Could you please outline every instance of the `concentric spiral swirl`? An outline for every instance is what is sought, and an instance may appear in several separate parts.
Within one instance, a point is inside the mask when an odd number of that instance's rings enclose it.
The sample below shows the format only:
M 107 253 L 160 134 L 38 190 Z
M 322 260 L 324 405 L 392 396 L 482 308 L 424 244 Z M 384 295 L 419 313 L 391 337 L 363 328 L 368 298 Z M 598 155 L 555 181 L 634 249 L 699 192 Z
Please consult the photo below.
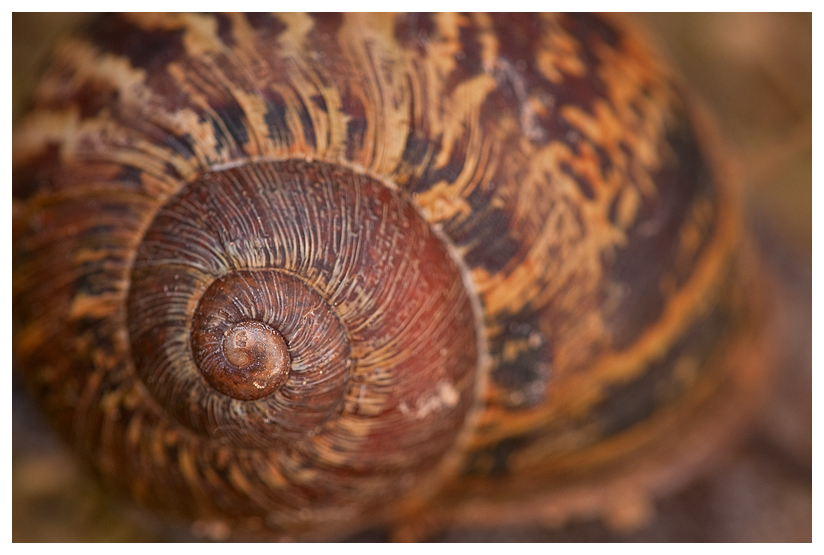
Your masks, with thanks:
M 186 187 L 162 207 L 145 234 L 134 263 L 128 306 L 129 330 L 136 371 L 165 411 L 188 429 L 218 444 L 227 441 L 244 448 L 270 448 L 266 455 L 276 467 L 290 467 L 294 460 L 312 462 L 313 472 L 334 474 L 343 468 L 365 472 L 366 476 L 427 471 L 449 450 L 472 404 L 477 357 L 476 324 L 458 265 L 408 201 L 377 180 L 328 163 L 291 161 L 255 163 L 209 174 Z
M 740 225 L 735 190 L 705 141 L 702 120 L 654 54 L 627 27 L 593 15 L 443 14 L 122 14 L 102 18 L 60 48 L 13 140 L 14 354 L 24 381 L 64 436 L 106 483 L 171 516 L 223 526 L 227 537 L 336 538 L 360 530 L 470 514 L 485 515 L 528 498 L 560 519 L 612 509 L 625 490 L 639 496 L 671 488 L 670 479 L 702 464 L 694 436 L 710 451 L 745 420 L 765 363 L 738 362 L 738 351 L 755 353 L 758 301 L 757 268 L 739 256 Z

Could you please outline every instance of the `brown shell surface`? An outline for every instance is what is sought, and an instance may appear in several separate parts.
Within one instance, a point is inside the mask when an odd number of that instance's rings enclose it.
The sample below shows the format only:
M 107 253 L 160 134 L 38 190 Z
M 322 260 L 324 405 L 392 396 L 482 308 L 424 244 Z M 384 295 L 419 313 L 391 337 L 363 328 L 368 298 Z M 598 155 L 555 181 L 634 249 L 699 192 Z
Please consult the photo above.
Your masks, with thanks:
M 14 352 L 25 381 L 62 432 L 108 483 L 179 516 L 227 522 L 238 533 L 330 537 L 368 525 L 412 520 L 437 495 L 437 518 L 473 521 L 486 505 L 535 498 L 549 523 L 573 514 L 607 512 L 620 500 L 656 493 L 686 476 L 743 418 L 760 378 L 747 337 L 759 313 L 747 258 L 740 256 L 735 191 L 707 146 L 703 125 L 662 65 L 635 35 L 596 15 L 163 15 L 141 14 L 101 18 L 82 37 L 63 41 L 14 137 Z M 285 287 L 306 292 L 303 316 L 316 305 L 323 328 L 348 330 L 339 345 L 341 397 L 329 394 L 312 416 L 273 438 L 260 437 L 270 409 L 261 409 L 257 426 L 244 430 L 233 417 L 259 401 L 193 401 L 180 386 L 158 390 L 169 373 L 146 377 L 154 356 L 137 348 L 177 344 L 173 361 L 189 356 L 189 341 L 157 327 L 159 310 L 180 330 L 190 321 L 203 292 L 218 279 L 241 282 L 247 296 L 273 282 L 272 298 Z M 317 212 L 295 209 L 312 229 L 363 231 L 351 218 L 363 217 L 367 230 L 394 229 L 383 250 L 353 261 L 400 266 L 399 284 L 416 275 L 421 287 L 385 290 L 386 304 L 376 303 L 366 283 L 383 275 L 348 269 L 363 285 L 349 297 L 331 285 L 349 251 L 342 245 L 296 238 L 297 253 L 262 254 L 268 236 L 259 213 L 288 182 L 326 202 Z M 341 304 L 377 306 L 377 315 L 391 325 L 418 312 L 435 314 L 435 340 L 423 340 L 427 325 L 408 326 L 413 353 L 424 354 L 424 377 L 415 378 L 382 363 L 374 343 L 359 343 Z M 228 196 L 259 214 L 247 223 L 209 203 Z M 176 293 L 151 268 L 187 283 L 179 309 L 157 308 Z M 266 192 L 252 199 L 240 183 L 246 174 L 255 174 Z M 398 248 L 430 257 L 419 265 L 390 260 Z M 402 309 L 426 304 L 436 283 L 446 309 Z M 228 230 L 211 243 L 186 240 L 204 229 Z M 182 213 L 203 215 L 191 228 L 173 224 Z M 304 406 L 297 393 L 281 395 L 278 407 Z M 181 382 L 215 396 L 195 374 Z M 195 250 L 226 254 L 211 267 Z M 237 239 L 257 254 L 229 256 Z M 334 216 L 331 206 L 353 200 L 346 215 Z M 418 424 L 448 420 L 429 433 Z M 145 304 L 149 320 L 130 319 Z M 427 239 L 403 239 L 414 228 Z M 161 261 L 197 269 L 179 272 Z M 297 271 L 310 258 L 317 270 Z M 389 424 L 366 424 L 372 415 Z

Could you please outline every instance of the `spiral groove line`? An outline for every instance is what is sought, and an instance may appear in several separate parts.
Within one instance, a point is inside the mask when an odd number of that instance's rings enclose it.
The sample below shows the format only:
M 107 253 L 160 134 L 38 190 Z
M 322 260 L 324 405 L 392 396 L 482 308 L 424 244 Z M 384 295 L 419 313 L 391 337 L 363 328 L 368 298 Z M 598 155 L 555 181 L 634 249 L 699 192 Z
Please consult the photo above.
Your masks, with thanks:
M 128 310 L 131 342 L 138 374 L 164 410 L 184 427 L 218 445 L 229 442 L 241 448 L 266 450 L 264 456 L 294 487 L 339 492 L 321 505 L 369 504 L 377 495 L 407 490 L 437 465 L 460 431 L 475 395 L 476 351 L 475 323 L 460 271 L 445 248 L 406 199 L 371 178 L 326 162 L 263 162 L 205 175 L 164 204 L 145 234 L 134 264 Z M 292 366 L 284 383 L 264 397 L 236 390 L 237 383 L 213 388 L 212 368 L 228 364 L 216 343 L 241 322 L 256 322 L 281 334 L 287 345 Z M 312 463 L 311 483 L 294 465 L 305 467 Z M 361 476 L 360 489 L 352 490 L 351 472 Z M 348 478 L 337 477 L 345 468 Z
M 716 375 L 732 375 L 725 365 L 708 365 L 697 386 L 674 382 L 684 359 L 706 359 L 723 346 L 727 334 L 697 334 L 703 340 L 687 343 L 692 329 L 715 331 L 717 322 L 736 321 L 740 309 L 734 303 L 711 309 L 737 283 L 732 195 L 697 133 L 691 105 L 638 37 L 598 15 L 460 14 L 129 15 L 106 17 L 89 29 L 88 35 L 65 42 L 34 101 L 34 109 L 14 134 L 15 348 L 28 381 L 57 426 L 106 480 L 138 498 L 184 517 L 219 515 L 239 531 L 266 528 L 276 534 L 329 529 L 327 523 L 349 523 L 378 498 L 393 499 L 417 488 L 458 426 L 438 413 L 464 414 L 470 379 L 435 373 L 424 381 L 431 389 L 418 391 L 403 366 L 401 352 L 441 369 L 469 364 L 460 360 L 459 344 L 485 360 L 476 379 L 476 417 L 453 450 L 462 459 L 441 477 L 441 485 L 458 476 L 474 481 L 512 471 L 523 479 L 521 491 L 506 487 L 506 495 L 533 494 L 535 481 L 528 472 L 556 469 L 553 479 L 562 485 L 593 468 L 604 443 L 638 432 L 644 445 L 680 436 L 683 426 L 719 398 L 735 410 Z M 290 428 L 263 401 L 242 401 L 214 392 L 191 363 L 188 326 L 202 296 L 216 280 L 273 284 L 263 268 L 278 267 L 332 308 L 325 329 L 344 328 L 351 361 L 346 373 L 323 374 L 324 406 Z M 416 210 L 429 225 L 409 224 L 443 240 L 468 285 L 475 318 L 475 341 L 451 340 L 463 296 L 431 258 L 417 264 L 400 256 L 430 249 L 404 242 L 406 227 L 381 242 L 389 251 L 367 247 L 357 225 L 378 233 L 382 223 Z M 317 159 L 326 175 L 358 175 L 348 186 L 300 185 L 321 206 L 350 203 L 352 210 L 336 215 L 323 208 L 303 208 L 276 174 Z M 420 289 L 357 270 L 383 263 L 420 278 Z M 421 297 L 443 284 L 444 321 L 422 323 L 439 308 L 425 301 L 414 305 L 391 301 Z M 462 478 L 439 499 L 479 498 Z M 264 285 L 237 297 L 277 299 Z M 581 464 L 569 464 L 566 448 L 575 437 Z M 255 218 L 233 224 L 242 206 L 254 208 Z M 609 461 L 630 461 L 630 451 L 610 452 Z M 676 390 L 680 405 L 657 395 L 660 390 Z M 308 225 L 291 228 L 282 208 Z M 144 341 L 164 348 L 135 356 Z M 418 343 L 428 327 L 436 332 L 433 344 Z M 308 347 L 309 341 L 292 339 L 289 349 Z M 364 314 L 375 307 L 386 315 L 382 320 Z M 270 322 L 275 312 L 265 310 L 254 316 Z M 645 409 L 626 412 L 626 398 Z M 257 428 L 234 422 L 250 415 Z M 241 175 L 256 189 L 243 192 Z M 373 331 L 389 322 L 388 336 Z M 166 289 L 156 279 L 164 266 Z M 415 425 L 434 422 L 431 433 Z

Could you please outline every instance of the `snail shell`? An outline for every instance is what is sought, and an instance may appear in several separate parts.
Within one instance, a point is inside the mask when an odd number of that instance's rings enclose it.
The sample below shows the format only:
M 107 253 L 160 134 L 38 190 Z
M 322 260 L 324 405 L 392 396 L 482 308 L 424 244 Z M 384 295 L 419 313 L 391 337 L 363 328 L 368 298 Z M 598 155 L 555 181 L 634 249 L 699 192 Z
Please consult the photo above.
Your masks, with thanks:
M 14 137 L 14 342 L 20 373 L 59 429 L 107 483 L 170 515 L 227 525 L 236 536 L 332 537 L 361 527 L 427 521 L 480 522 L 504 506 L 554 522 L 579 514 L 614 514 L 616 502 L 640 501 L 683 482 L 745 420 L 764 374 L 755 344 L 760 307 L 753 262 L 742 248 L 735 191 L 699 114 L 643 42 L 618 23 L 597 16 L 455 15 L 140 15 L 106 17 L 60 47 Z

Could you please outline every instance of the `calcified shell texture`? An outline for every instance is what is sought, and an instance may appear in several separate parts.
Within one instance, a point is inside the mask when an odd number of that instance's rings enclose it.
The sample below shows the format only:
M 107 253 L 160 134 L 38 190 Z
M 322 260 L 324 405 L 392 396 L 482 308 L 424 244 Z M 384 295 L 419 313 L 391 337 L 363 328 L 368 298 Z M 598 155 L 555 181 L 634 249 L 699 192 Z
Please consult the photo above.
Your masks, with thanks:
M 15 353 L 26 382 L 61 430 L 108 483 L 174 515 L 224 521 L 243 533 L 322 537 L 374 523 L 395 522 L 437 496 L 443 512 L 466 495 L 484 499 L 487 477 L 503 479 L 502 498 L 607 477 L 610 468 L 646 468 L 634 462 L 649 445 L 675 440 L 688 421 L 734 422 L 739 408 L 719 399 L 742 387 L 726 358 L 745 310 L 735 269 L 736 215 L 730 193 L 696 138 L 691 113 L 657 61 L 635 37 L 594 16 L 378 15 L 143 15 L 103 17 L 82 37 L 63 41 L 14 137 L 14 281 Z

